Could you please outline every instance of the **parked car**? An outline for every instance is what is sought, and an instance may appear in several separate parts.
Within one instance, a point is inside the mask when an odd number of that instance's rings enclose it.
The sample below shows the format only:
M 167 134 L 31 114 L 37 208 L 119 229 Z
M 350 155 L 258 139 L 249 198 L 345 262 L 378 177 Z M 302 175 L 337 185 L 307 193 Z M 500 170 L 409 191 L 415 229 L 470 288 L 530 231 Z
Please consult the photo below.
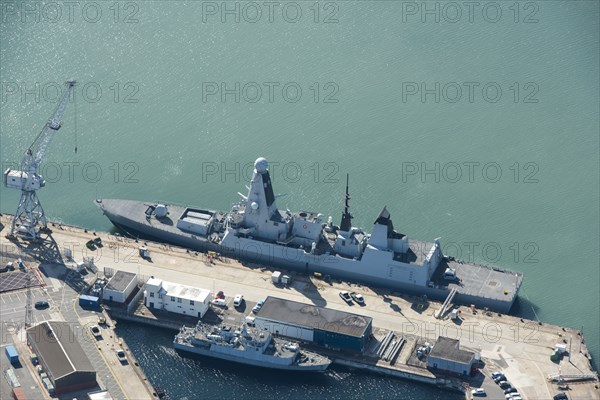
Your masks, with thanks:
M 351 305 L 352 303 L 352 299 L 348 291 L 341 291 L 339 294 L 339 295 L 346 303 Z
M 506 388 L 504 391 L 505 394 L 509 394 L 517 392 L 517 389 L 513 387 L 508 387 L 510 388 Z
M 47 301 L 43 300 L 39 301 L 37 301 L 34 305 L 35 308 L 38 309 L 44 309 L 49 307 L 49 303 Z
M 486 394 L 485 390 L 482 388 L 474 388 L 473 390 L 472 388 L 471 394 L 474 396 L 485 396 Z
M 102 336 L 100 329 L 97 325 L 94 325 L 90 327 L 90 330 L 94 337 L 97 339 L 101 338 Z
M 211 303 L 216 306 L 225 308 L 227 307 L 227 303 L 225 299 L 219 298 L 215 298 Z
M 215 294 L 215 299 L 224 299 L 225 297 L 224 292 L 222 291 L 218 291 L 216 295 Z
M 564 393 L 562 392 L 555 395 L 554 395 L 553 399 L 556 400 L 568 400 L 568 396 Z
M 256 303 L 257 304 L 253 307 L 252 311 L 253 313 L 257 313 L 262 307 L 264 303 L 264 300 L 261 300 Z
M 504 373 L 501 371 L 495 371 L 497 372 L 493 372 L 491 376 L 492 376 L 493 379 L 498 378 L 496 377 L 504 376 Z
M 500 384 L 500 382 L 508 380 L 507 379 L 504 375 L 500 375 L 502 376 L 499 376 L 495 378 L 494 377 L 494 381 L 498 384 Z
M 234 307 L 238 307 L 241 306 L 244 301 L 244 298 L 242 294 L 236 294 L 234 298 L 233 303 Z
M 506 381 L 501 381 L 500 380 L 499 385 L 502 389 L 506 389 L 512 386 L 511 385 L 508 381 L 504 380 Z
M 116 355 L 119 361 L 123 364 L 127 363 L 127 361 L 128 361 L 125 353 L 123 350 L 119 349 L 120 350 L 116 350 Z
M 351 292 L 350 295 L 353 300 L 358 304 L 360 305 L 364 305 L 365 303 L 364 297 L 360 294 L 358 294 L 355 292 Z

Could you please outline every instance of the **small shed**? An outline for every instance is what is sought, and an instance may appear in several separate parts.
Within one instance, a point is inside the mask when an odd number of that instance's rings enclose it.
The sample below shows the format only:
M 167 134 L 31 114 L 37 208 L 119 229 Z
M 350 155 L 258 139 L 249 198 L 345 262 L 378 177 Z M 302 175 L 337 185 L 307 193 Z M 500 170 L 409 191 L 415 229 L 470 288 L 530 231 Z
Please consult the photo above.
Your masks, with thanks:
M 476 358 L 476 353 L 466 350 L 460 349 L 458 340 L 439 336 L 427 358 L 427 367 L 436 370 L 441 370 L 461 375 L 468 375 L 470 372 Z
M 138 283 L 137 274 L 123 271 L 117 271 L 109 280 L 103 291 L 103 300 L 121 303 L 125 303 L 130 294 L 134 291 Z

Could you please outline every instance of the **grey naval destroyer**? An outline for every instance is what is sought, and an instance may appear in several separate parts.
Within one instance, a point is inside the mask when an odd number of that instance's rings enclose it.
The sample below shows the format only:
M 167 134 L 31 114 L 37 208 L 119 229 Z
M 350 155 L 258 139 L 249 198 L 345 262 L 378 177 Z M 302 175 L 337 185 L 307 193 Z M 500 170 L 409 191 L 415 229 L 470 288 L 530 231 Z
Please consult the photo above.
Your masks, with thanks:
M 267 331 L 251 327 L 244 324 L 239 328 L 233 329 L 227 326 L 219 327 L 198 322 L 196 327 L 182 327 L 180 331 L 175 337 L 173 344 L 175 349 L 181 351 L 259 367 L 311 372 L 321 372 L 326 370 L 331 363 L 330 359 L 312 352 L 301 350 L 299 344 L 274 337 Z
M 348 180 L 346 184 L 345 205 L 340 225 L 335 225 L 330 216 L 325 222 L 322 214 L 306 211 L 296 212 L 278 210 L 266 159 L 259 158 L 255 161 L 254 169 L 247 195 L 239 194 L 241 199 L 232 206 L 229 213 L 205 209 L 118 199 L 97 199 L 96 203 L 113 224 L 131 236 L 164 242 L 202 252 L 215 251 L 229 257 L 273 267 L 294 270 L 308 274 L 316 272 L 339 279 L 392 289 L 416 295 L 424 295 L 437 300 L 447 299 L 457 303 L 508 313 L 517 297 L 523 279 L 522 274 L 489 266 L 466 263 L 443 254 L 440 241 L 427 242 L 411 240 L 405 235 L 394 230 L 390 214 L 385 206 L 375 220 L 371 233 L 351 225 L 352 216 L 349 211 Z

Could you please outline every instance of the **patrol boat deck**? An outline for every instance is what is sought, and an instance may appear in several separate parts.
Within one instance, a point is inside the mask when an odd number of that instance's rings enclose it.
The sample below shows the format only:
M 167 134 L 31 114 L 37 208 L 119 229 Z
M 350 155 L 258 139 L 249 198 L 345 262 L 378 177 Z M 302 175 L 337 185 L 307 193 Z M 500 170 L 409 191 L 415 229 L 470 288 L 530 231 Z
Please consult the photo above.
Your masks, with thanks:
M 183 326 L 173 341 L 175 349 L 182 351 L 260 367 L 311 372 L 322 372 L 332 363 L 328 358 L 315 353 L 302 350 L 298 344 L 273 337 L 269 332 L 250 327 L 243 323 L 240 329 L 235 329 L 225 326 L 220 327 L 209 325 L 199 322 L 197 326 L 193 328 Z
M 322 214 L 304 211 L 295 213 L 281 211 L 277 208 L 266 160 L 260 157 L 255 163 L 255 168 L 248 193 L 226 213 L 204 209 L 117 199 L 98 199 L 97 204 L 112 223 L 130 235 L 166 242 L 199 251 L 217 251 L 229 257 L 307 273 L 319 272 L 340 279 L 400 290 L 413 294 L 425 295 L 442 301 L 454 289 L 458 290 L 454 302 L 485 307 L 502 312 L 508 312 L 517 297 L 522 281 L 522 274 L 486 266 L 464 263 L 443 255 L 439 239 L 432 242 L 409 240 L 407 236 L 394 230 L 390 214 L 385 206 L 377 217 L 370 234 L 351 225 L 352 216 L 349 212 L 349 196 L 347 183 L 344 210 L 340 226 L 334 225 L 330 216 L 324 223 Z

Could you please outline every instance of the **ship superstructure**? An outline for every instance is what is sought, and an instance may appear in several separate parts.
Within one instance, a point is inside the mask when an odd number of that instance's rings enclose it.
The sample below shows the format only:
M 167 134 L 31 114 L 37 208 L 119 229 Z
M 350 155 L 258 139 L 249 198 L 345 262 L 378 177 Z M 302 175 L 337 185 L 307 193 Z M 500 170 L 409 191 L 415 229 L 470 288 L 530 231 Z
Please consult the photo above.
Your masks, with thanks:
M 227 213 L 203 209 L 126 200 L 108 199 L 97 200 L 98 205 L 112 222 L 130 235 L 154 239 L 201 251 L 216 251 L 233 258 L 261 263 L 273 267 L 291 269 L 306 273 L 320 272 L 336 278 L 400 290 L 441 300 L 452 294 L 455 302 L 480 306 L 507 313 L 516 299 L 522 280 L 521 274 L 492 267 L 465 263 L 443 255 L 439 240 L 428 242 L 413 240 L 395 230 L 389 211 L 384 207 L 375 219 L 371 233 L 352 226 L 349 205 L 348 179 L 346 183 L 345 202 L 340 226 L 334 225 L 331 216 L 324 222 L 322 214 L 308 211 L 295 212 L 278 210 L 266 159 L 260 158 L 255 161 L 255 166 L 247 195 L 240 194 L 241 199 Z
M 217 326 L 209 325 L 199 322 L 196 327 L 182 327 L 174 340 L 174 348 L 181 351 L 259 367 L 312 372 L 322 372 L 332 363 L 328 358 L 302 349 L 297 343 L 292 342 L 275 337 L 267 331 L 258 329 L 244 324 L 240 327 L 233 328 L 229 326 Z

